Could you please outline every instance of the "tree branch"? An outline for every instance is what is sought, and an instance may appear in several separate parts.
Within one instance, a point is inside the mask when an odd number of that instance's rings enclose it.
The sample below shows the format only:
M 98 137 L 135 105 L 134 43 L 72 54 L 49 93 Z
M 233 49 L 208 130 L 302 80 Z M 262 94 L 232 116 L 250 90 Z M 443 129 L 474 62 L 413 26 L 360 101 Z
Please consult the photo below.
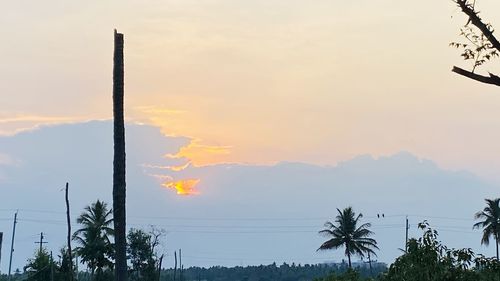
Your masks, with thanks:
M 500 77 L 495 75 L 489 72 L 489 76 L 485 76 L 474 73 L 463 69 L 456 66 L 454 66 L 452 70 L 452 72 L 454 72 L 458 74 L 466 77 L 483 83 L 490 84 L 498 86 L 500 86 Z
M 488 27 L 482 20 L 474 10 L 474 8 L 468 4 L 467 5 L 467 0 L 455 0 L 456 2 L 462 10 L 469 18 L 471 23 L 479 29 L 486 37 L 490 42 L 493 46 L 493 47 L 499 51 L 500 51 L 500 43 L 494 35 L 493 33 Z

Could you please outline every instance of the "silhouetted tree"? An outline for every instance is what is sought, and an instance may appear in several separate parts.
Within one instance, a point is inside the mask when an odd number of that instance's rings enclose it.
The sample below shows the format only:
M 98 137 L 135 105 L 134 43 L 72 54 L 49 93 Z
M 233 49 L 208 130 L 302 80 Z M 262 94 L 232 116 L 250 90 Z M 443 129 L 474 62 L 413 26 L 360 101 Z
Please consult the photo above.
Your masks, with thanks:
M 472 70 L 470 71 L 464 69 L 456 66 L 453 67 L 452 71 L 468 78 L 484 83 L 500 86 L 500 77 L 490 72 L 488 76 L 475 73 L 475 69 L 493 58 L 499 56 L 500 48 L 500 43 L 494 35 L 494 30 L 492 25 L 483 21 L 475 7 L 476 0 L 472 1 L 468 0 L 453 0 L 460 8 L 462 12 L 466 15 L 468 19 L 466 24 L 461 29 L 461 36 L 463 36 L 465 40 L 464 42 L 452 42 L 450 45 L 457 48 L 462 48 L 464 52 L 460 55 L 466 60 L 469 60 L 473 62 Z
M 28 275 L 27 280 L 32 281 L 43 281 L 50 280 L 51 268 L 51 262 L 50 255 L 45 248 L 40 249 L 42 250 L 37 250 L 34 258 L 28 260 L 28 264 L 23 268 Z
M 422 237 L 417 239 L 413 238 L 408 241 L 408 251 L 401 256 L 397 258 L 386 273 L 380 276 L 379 280 L 384 281 L 441 281 L 445 280 L 454 281 L 487 281 L 500 280 L 500 264 L 495 258 L 486 258 L 481 255 L 476 255 L 470 248 L 458 249 L 451 249 L 441 243 L 438 239 L 438 232 L 430 227 L 428 223 L 424 221 L 417 226 L 424 231 Z
M 493 200 L 489 199 L 485 199 L 487 205 L 482 211 L 475 213 L 475 219 L 479 219 L 483 220 L 474 224 L 473 228 L 483 228 L 483 235 L 481 240 L 481 244 L 488 245 L 490 241 L 490 237 L 493 237 L 495 239 L 496 249 L 496 257 L 499 261 L 499 255 L 500 221 L 500 208 L 499 204 L 500 202 L 500 198 L 498 198 Z
M 351 255 L 356 255 L 363 257 L 368 253 L 374 256 L 377 256 L 373 249 L 378 249 L 376 240 L 369 237 L 374 233 L 368 229 L 372 225 L 369 223 L 365 223 L 358 226 L 359 221 L 362 217 L 362 214 L 356 215 L 350 206 L 341 211 L 341 210 L 337 208 L 338 214 L 335 220 L 335 224 L 329 221 L 325 223 L 326 229 L 320 231 L 319 233 L 328 237 L 333 237 L 322 244 L 318 250 L 326 250 L 337 249 L 341 247 L 345 247 L 345 254 L 348 258 L 348 263 L 350 268 L 352 267 L 351 260 Z
M 113 246 L 110 240 L 114 233 L 113 229 L 110 227 L 113 221 L 111 217 L 111 210 L 108 210 L 106 202 L 105 203 L 98 200 L 89 206 L 85 207 L 85 211 L 77 218 L 77 222 L 83 226 L 73 234 L 73 239 L 80 245 L 75 250 L 80 257 L 82 262 L 86 263 L 90 270 L 93 277 L 95 273 L 95 280 L 102 280 L 106 268 L 113 269 L 113 264 L 111 259 L 114 255 Z
M 151 234 L 139 229 L 130 229 L 127 236 L 128 240 L 127 254 L 131 264 L 130 277 L 131 280 L 138 280 L 151 281 L 156 279 L 156 264 L 157 264 L 155 252 L 155 243 L 153 236 Z

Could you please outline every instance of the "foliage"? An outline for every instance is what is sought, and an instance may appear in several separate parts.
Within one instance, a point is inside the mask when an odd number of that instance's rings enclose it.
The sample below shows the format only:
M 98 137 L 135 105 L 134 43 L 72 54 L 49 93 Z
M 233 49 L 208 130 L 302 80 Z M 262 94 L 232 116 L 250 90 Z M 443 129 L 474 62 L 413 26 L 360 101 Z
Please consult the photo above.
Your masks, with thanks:
M 59 262 L 55 262 L 52 257 L 44 247 L 41 251 L 37 250 L 35 254 L 34 258 L 28 260 L 28 262 L 24 269 L 25 272 L 23 276 L 18 274 L 14 276 L 13 280 L 46 281 L 48 280 L 61 281 L 65 281 L 69 280 L 69 258 L 66 250 L 62 248 Z
M 370 279 L 362 278 L 359 273 L 360 272 L 350 269 L 349 270 L 341 274 L 334 273 L 328 276 L 323 278 L 318 278 L 314 280 L 316 281 L 353 281 L 372 280 Z
M 460 34 L 465 40 L 465 42 L 451 42 L 449 46 L 459 49 L 459 48 L 463 49 L 461 55 L 463 59 L 467 61 L 469 60 L 473 63 L 473 67 L 472 72 L 476 69 L 476 67 L 480 66 L 494 58 L 499 56 L 499 53 L 497 49 L 493 47 L 493 46 L 486 36 L 482 33 L 478 34 L 477 30 L 467 24 L 461 28 Z M 493 33 L 493 28 L 491 24 L 487 24 L 488 29 Z
M 79 245 L 75 250 L 80 257 L 82 262 L 86 263 L 93 276 L 95 273 L 95 280 L 104 280 L 105 276 L 110 274 L 105 270 L 111 270 L 113 266 L 112 260 L 114 255 L 114 249 L 110 239 L 113 235 L 113 229 L 110 227 L 113 220 L 110 216 L 112 210 L 108 210 L 106 202 L 97 201 L 86 207 L 84 212 L 78 217 L 77 222 L 83 226 L 73 234 L 73 238 Z
M 348 267 L 346 263 L 332 264 L 299 265 L 283 263 L 281 266 L 274 263 L 269 265 L 249 266 L 244 267 L 240 266 L 228 268 L 220 266 L 216 266 L 208 268 L 191 267 L 184 270 L 183 275 L 185 280 L 229 281 L 266 281 L 310 281 L 312 280 L 325 281 L 337 280 L 335 279 L 317 279 L 336 274 L 339 276 L 348 271 Z M 354 263 L 353 266 L 357 266 L 356 271 L 360 278 L 359 280 L 368 281 L 367 277 L 377 275 L 383 272 L 387 269 L 386 265 L 382 263 L 375 263 L 373 266 L 373 275 L 371 273 L 369 267 L 365 264 L 358 264 Z M 173 281 L 173 269 L 162 270 L 161 281 Z M 179 274 L 175 280 L 179 280 Z M 340 279 L 346 281 L 350 279 Z
M 408 243 L 408 252 L 397 258 L 390 267 L 387 273 L 381 277 L 381 281 L 398 281 L 402 280 L 409 281 L 461 281 L 500 280 L 500 265 L 496 260 L 479 255 L 476 256 L 471 249 L 450 249 L 443 245 L 438 240 L 438 235 L 437 231 L 429 227 L 428 223 L 424 221 L 418 225 L 424 232 L 422 237 L 418 239 L 410 239 Z
M 489 240 L 491 236 L 495 239 L 497 260 L 499 259 L 499 253 L 500 223 L 500 207 L 499 205 L 500 201 L 500 197 L 496 199 L 485 199 L 487 206 L 481 211 L 476 213 L 475 216 L 476 219 L 481 219 L 483 220 L 474 224 L 473 228 L 483 228 L 483 235 L 481 241 L 481 243 L 485 245 L 489 245 Z
M 345 247 L 345 255 L 348 257 L 349 267 L 351 267 L 351 255 L 357 255 L 363 258 L 366 254 L 376 256 L 376 254 L 373 249 L 378 249 L 376 241 L 370 237 L 374 233 L 368 229 L 372 225 L 369 223 L 365 223 L 359 226 L 358 225 L 359 221 L 362 217 L 362 214 L 356 215 L 352 208 L 348 207 L 343 210 L 337 209 L 338 213 L 335 220 L 335 224 L 329 221 L 324 224 L 326 228 L 318 233 L 332 238 L 323 243 L 318 250 L 324 250 L 337 249 L 341 247 Z
M 53 265 L 51 260 L 50 255 L 45 248 L 40 249 L 42 250 L 37 250 L 34 258 L 28 260 L 28 264 L 24 268 L 24 270 L 27 274 L 27 280 L 32 281 L 43 281 L 50 280 L 51 272 L 51 265 Z
M 59 255 L 60 262 L 58 266 L 58 275 L 60 280 L 70 280 L 71 275 L 75 276 L 75 272 L 74 270 L 76 267 L 74 263 L 70 258 L 67 248 L 62 248 Z M 72 263 L 72 265 L 70 268 L 70 263 Z
M 483 83 L 500 86 L 500 77 L 490 72 L 488 76 L 477 74 L 475 72 L 476 68 L 496 57 L 498 58 L 500 53 L 500 41 L 496 38 L 494 29 L 492 25 L 483 21 L 475 7 L 476 0 L 453 0 L 461 10 L 467 17 L 467 22 L 461 29 L 460 35 L 465 39 L 461 42 L 454 42 L 450 43 L 450 46 L 463 50 L 461 54 L 464 60 L 473 62 L 471 71 L 455 66 L 453 67 L 452 71 L 458 74 Z
M 157 279 L 157 259 L 155 251 L 155 248 L 158 244 L 158 237 L 139 229 L 135 229 L 131 228 L 127 236 L 128 243 L 127 250 L 128 258 L 131 264 L 131 267 L 129 271 L 130 280 L 153 280 Z
M 462 56 L 464 60 L 469 60 L 473 62 L 473 67 L 472 72 L 474 72 L 475 68 L 494 58 L 499 56 L 499 50 L 495 47 L 490 39 L 490 35 L 481 30 L 477 27 L 476 22 L 472 22 L 472 17 L 465 12 L 469 17 L 467 22 L 460 30 L 460 36 L 464 37 L 464 42 L 454 42 L 450 43 L 450 46 L 463 49 Z M 480 20 L 478 13 L 475 9 L 475 1 L 472 3 L 462 0 L 454 0 L 458 5 L 460 7 L 464 7 L 467 9 Z M 494 34 L 494 27 L 489 23 L 484 23 L 481 21 L 485 28 L 490 34 Z

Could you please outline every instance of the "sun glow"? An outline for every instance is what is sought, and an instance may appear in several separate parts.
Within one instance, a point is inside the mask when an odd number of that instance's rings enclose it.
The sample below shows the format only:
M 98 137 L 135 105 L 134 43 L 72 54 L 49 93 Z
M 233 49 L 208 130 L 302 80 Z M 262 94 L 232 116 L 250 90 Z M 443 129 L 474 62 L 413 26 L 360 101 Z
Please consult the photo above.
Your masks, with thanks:
M 170 167 L 170 169 L 174 171 L 178 170 L 182 170 L 186 168 L 192 164 L 196 166 L 200 166 L 223 162 L 220 158 L 229 155 L 231 152 L 231 146 L 227 146 L 209 145 L 201 144 L 200 140 L 195 139 L 191 141 L 188 145 L 181 147 L 179 151 L 175 154 L 169 154 L 164 156 L 174 159 L 180 159 L 182 158 L 189 159 L 189 163 L 180 166 Z
M 201 181 L 198 179 L 186 179 L 188 180 L 183 180 L 167 182 L 163 183 L 162 186 L 169 188 L 175 189 L 176 190 L 178 195 L 195 195 L 199 194 L 199 191 L 195 189 L 196 185 Z

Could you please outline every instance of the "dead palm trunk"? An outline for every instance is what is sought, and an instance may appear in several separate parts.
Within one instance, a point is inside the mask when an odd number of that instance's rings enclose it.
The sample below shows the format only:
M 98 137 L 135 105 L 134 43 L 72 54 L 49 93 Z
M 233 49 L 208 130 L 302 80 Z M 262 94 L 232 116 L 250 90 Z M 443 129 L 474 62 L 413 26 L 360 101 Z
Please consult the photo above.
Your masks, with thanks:
M 114 56 L 113 79 L 113 103 L 114 125 L 114 150 L 113 173 L 113 209 L 115 240 L 115 281 L 127 281 L 126 241 L 126 182 L 125 177 L 126 169 L 124 114 L 123 106 L 124 102 L 124 72 L 123 49 L 124 42 L 123 35 L 114 31 Z

